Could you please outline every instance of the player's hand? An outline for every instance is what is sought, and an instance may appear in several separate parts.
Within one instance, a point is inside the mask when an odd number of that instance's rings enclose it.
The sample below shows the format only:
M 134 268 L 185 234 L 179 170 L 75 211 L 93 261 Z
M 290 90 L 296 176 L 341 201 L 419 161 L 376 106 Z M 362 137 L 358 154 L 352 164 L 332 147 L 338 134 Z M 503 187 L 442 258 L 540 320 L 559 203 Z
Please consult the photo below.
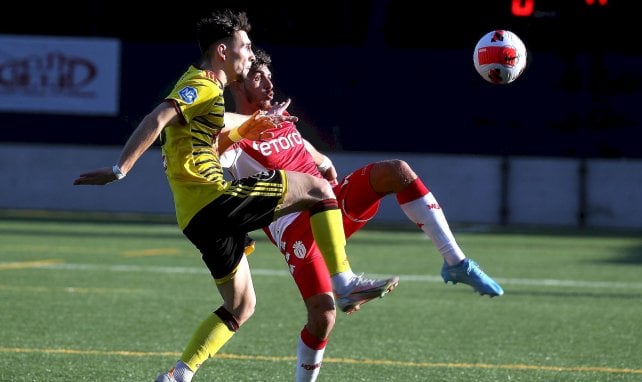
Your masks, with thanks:
M 325 178 L 325 179 L 329 181 L 332 186 L 334 186 L 338 184 L 337 178 L 338 174 L 333 164 L 330 167 L 320 174 Z
M 291 101 L 290 97 L 286 101 L 273 103 L 269 110 L 268 111 L 269 114 L 282 115 L 284 111 L 285 112 Z
M 329 181 L 332 186 L 338 185 L 337 178 L 338 174 L 336 169 L 333 163 L 328 156 L 323 155 L 323 159 L 322 163 L 316 165 L 319 172 L 325 179 Z
M 252 140 L 268 139 L 273 137 L 273 133 L 268 130 L 278 128 L 278 124 L 274 122 L 272 117 L 265 112 L 258 110 L 247 120 L 243 124 L 239 126 L 239 134 L 244 138 Z
M 117 180 L 117 178 L 111 167 L 105 167 L 92 171 L 84 173 L 74 180 L 73 185 L 103 185 Z
M 273 116 L 275 119 L 282 116 L 282 119 L 278 121 L 275 120 L 276 124 L 284 121 L 289 121 L 295 123 L 298 121 L 298 117 L 293 116 L 289 115 L 285 116 L 283 114 L 287 109 L 291 103 L 291 99 L 289 97 L 286 101 L 274 103 L 267 112 L 267 114 Z
M 251 118 L 250 118 L 239 127 L 239 134 L 244 138 L 252 140 L 261 140 L 273 138 L 274 133 L 268 130 L 279 128 L 279 123 L 286 121 L 294 122 L 298 121 L 298 118 L 293 116 L 272 114 L 259 110 L 254 113 Z

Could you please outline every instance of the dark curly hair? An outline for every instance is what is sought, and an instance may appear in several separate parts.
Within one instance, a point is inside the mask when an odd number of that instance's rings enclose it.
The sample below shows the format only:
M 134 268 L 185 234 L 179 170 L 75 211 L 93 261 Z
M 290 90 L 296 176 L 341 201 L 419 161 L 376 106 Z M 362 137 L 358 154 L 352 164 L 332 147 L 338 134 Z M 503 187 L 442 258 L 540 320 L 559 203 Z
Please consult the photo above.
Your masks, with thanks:
M 272 62 L 271 57 L 267 52 L 262 49 L 258 48 L 254 48 L 253 51 L 255 56 L 255 60 L 252 63 L 250 71 L 256 71 L 262 66 L 266 66 L 269 68 Z
M 251 27 L 246 13 L 242 11 L 236 12 L 228 9 L 214 11 L 209 15 L 200 19 L 196 25 L 196 34 L 198 43 L 202 54 L 205 54 L 213 43 L 231 37 L 235 32 L 240 31 L 250 32 Z

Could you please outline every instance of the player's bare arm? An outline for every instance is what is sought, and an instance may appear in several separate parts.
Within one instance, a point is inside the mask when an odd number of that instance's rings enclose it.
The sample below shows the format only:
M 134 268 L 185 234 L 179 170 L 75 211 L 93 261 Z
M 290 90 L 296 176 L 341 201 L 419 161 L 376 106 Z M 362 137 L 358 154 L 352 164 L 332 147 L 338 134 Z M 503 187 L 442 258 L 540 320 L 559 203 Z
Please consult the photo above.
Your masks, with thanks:
M 106 167 L 83 173 L 79 177 L 74 180 L 74 185 L 103 185 L 112 182 L 125 176 L 131 169 L 140 157 L 156 140 L 164 127 L 170 123 L 178 122 L 179 115 L 171 103 L 164 102 L 159 105 L 143 119 L 136 129 L 129 138 L 122 151 L 119 159 L 116 165 L 112 167 Z
M 304 139 L 304 144 L 307 150 L 311 154 L 318 169 L 321 174 L 327 180 L 332 184 L 336 183 L 338 175 L 337 171 L 329 157 L 318 151 L 308 140 Z

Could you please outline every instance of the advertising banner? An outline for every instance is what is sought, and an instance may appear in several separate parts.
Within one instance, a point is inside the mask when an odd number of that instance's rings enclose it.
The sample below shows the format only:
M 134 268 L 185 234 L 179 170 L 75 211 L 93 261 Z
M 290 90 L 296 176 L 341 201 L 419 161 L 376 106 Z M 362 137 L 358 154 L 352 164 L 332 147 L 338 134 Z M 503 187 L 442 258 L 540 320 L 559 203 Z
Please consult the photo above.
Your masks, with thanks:
M 119 114 L 120 68 L 121 45 L 119 40 L 104 38 L 82 38 L 39 36 L 20 36 L 0 35 L 0 112 L 69 114 L 113 116 Z

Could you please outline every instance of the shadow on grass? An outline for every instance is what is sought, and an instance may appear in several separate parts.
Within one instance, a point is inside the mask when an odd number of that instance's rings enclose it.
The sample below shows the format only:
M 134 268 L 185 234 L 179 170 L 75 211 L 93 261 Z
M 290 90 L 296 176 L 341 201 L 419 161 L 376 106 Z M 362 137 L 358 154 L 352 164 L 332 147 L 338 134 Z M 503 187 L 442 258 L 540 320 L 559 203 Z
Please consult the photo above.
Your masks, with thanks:
M 608 299 L 637 300 L 642 299 L 642 292 L 598 292 L 576 291 L 543 291 L 539 290 L 535 291 L 519 290 L 505 290 L 506 295 L 503 298 L 511 296 L 521 296 L 544 297 L 580 298 L 599 299 Z
M 623 251 L 616 257 L 611 258 L 596 262 L 598 263 L 617 264 L 642 265 L 642 244 L 637 246 L 633 246 Z

